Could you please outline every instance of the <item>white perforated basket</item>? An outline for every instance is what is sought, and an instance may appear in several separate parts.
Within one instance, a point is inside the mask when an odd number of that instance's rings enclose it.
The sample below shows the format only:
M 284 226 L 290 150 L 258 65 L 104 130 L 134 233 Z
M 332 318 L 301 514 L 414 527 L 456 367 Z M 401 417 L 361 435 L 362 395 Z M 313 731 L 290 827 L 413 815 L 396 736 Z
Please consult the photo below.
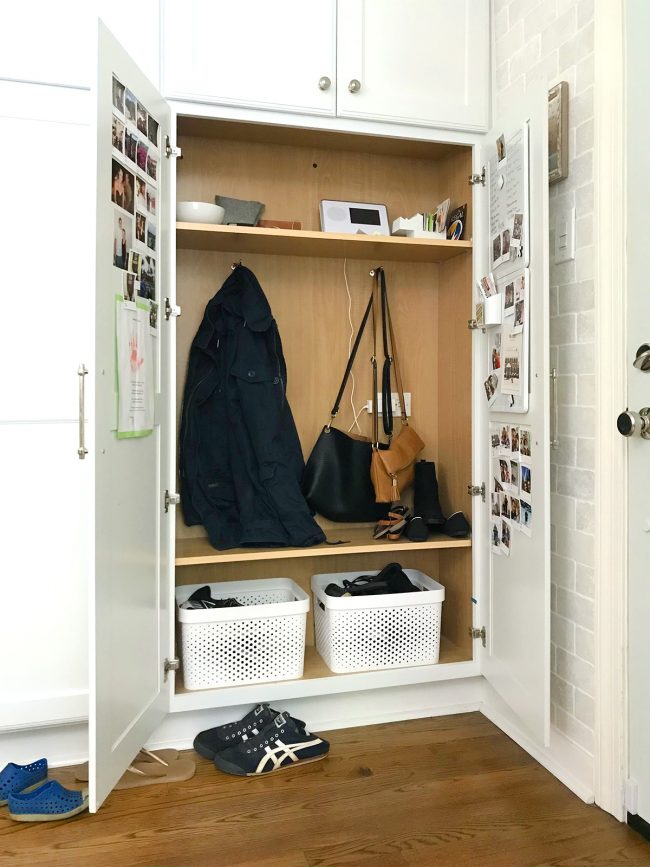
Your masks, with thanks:
M 236 598 L 244 607 L 200 610 L 181 609 L 180 605 L 196 590 L 206 584 L 186 585 L 176 587 L 176 601 L 184 684 L 187 689 L 202 689 L 301 678 L 304 666 L 306 616 L 309 609 L 309 596 L 289 578 L 268 579 L 210 584 L 211 595 L 215 598 Z
M 360 572 L 320 574 L 312 576 L 311 585 L 315 598 L 314 613 L 317 650 L 332 671 L 338 673 L 438 663 L 439 656 L 441 613 L 445 590 L 443 586 L 420 571 L 405 569 L 406 576 L 421 590 L 408 593 L 353 597 L 335 597 L 325 594 L 325 587 L 331 583 L 341 584 L 343 579 L 354 580 Z M 364 574 L 375 575 L 377 571 Z

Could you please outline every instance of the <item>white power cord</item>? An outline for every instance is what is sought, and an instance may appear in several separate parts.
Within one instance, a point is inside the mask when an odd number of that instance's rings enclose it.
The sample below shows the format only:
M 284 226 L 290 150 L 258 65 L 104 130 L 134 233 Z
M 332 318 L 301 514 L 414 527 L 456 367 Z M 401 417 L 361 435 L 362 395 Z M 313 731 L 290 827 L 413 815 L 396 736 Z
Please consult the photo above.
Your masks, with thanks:
M 351 315 L 351 310 L 352 302 L 346 270 L 347 258 L 344 258 L 343 269 L 346 290 L 348 297 L 348 317 L 350 328 L 350 332 L 348 348 L 348 359 L 350 355 L 354 338 L 354 326 Z M 364 411 L 365 407 L 361 409 L 357 412 L 354 405 L 355 379 L 353 372 L 351 372 L 351 381 L 352 385 L 350 395 L 350 400 L 353 416 L 353 420 L 347 431 L 349 433 L 356 424 L 359 434 L 363 434 L 358 422 L 359 415 Z

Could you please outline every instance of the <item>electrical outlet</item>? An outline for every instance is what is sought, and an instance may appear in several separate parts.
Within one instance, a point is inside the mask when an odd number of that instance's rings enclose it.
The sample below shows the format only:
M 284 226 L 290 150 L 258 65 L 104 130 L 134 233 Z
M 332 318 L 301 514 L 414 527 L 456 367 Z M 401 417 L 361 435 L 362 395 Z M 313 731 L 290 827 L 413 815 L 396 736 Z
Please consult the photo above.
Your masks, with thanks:
M 392 409 L 393 415 L 401 415 L 401 407 L 398 393 L 396 392 L 391 393 L 392 403 Z M 406 412 L 407 418 L 411 416 L 411 392 L 405 392 L 404 396 L 406 408 Z M 382 413 L 382 396 L 379 392 L 377 395 L 377 400 L 378 412 Z M 366 404 L 366 409 L 369 414 L 372 413 L 373 409 L 372 400 L 368 400 Z

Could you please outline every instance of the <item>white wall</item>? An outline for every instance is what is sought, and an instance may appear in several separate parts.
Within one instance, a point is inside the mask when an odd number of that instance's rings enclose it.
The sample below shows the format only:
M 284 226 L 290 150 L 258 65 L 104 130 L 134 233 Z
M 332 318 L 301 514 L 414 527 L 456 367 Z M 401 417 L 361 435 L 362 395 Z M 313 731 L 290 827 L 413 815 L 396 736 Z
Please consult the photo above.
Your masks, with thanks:
M 552 723 L 570 739 L 590 753 L 593 749 L 594 705 L 594 437 L 595 400 L 594 351 L 593 147 L 594 0 L 493 0 L 497 110 L 505 110 L 511 100 L 523 92 L 528 82 L 540 78 L 550 86 L 563 80 L 569 83 L 569 178 L 550 187 L 551 366 L 559 369 L 559 416 L 560 450 L 551 452 L 552 592 Z M 576 260 L 556 266 L 553 262 L 554 225 L 557 214 L 571 207 L 576 207 Z

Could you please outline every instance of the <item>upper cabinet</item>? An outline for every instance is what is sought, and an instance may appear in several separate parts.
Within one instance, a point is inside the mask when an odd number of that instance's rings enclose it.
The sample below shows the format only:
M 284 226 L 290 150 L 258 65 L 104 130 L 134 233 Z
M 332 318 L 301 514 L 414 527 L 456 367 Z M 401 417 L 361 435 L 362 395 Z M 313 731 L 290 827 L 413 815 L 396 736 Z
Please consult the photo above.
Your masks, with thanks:
M 163 91 L 168 98 L 308 114 L 350 117 L 403 124 L 482 131 L 489 126 L 490 52 L 489 0 L 459 0 L 454 5 L 438 0 L 324 0 L 317 4 L 293 0 L 250 0 L 246 3 L 216 3 L 212 0 L 163 0 Z
M 163 7 L 163 88 L 166 96 L 212 103 L 243 105 L 248 107 L 316 114 L 334 115 L 336 88 L 336 0 L 322 0 L 318 3 L 306 3 L 302 0 L 249 0 L 245 3 L 228 3 L 211 0 L 165 0 Z
M 337 113 L 342 116 L 398 123 L 486 131 L 489 123 L 490 47 L 489 0 L 458 0 L 453 4 L 437 0 L 341 0 L 338 4 L 337 83 Z

